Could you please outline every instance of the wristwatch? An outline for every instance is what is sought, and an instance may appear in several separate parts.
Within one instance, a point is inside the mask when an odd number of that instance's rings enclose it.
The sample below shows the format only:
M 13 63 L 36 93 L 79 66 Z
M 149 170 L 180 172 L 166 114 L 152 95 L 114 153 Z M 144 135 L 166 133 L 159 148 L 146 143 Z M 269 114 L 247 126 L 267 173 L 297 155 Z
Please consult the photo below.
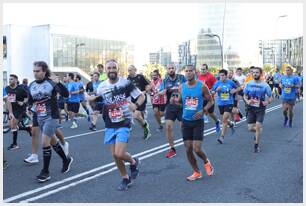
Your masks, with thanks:
M 138 102 L 135 103 L 137 109 L 138 107 L 139 109 L 140 104 L 139 106 Z

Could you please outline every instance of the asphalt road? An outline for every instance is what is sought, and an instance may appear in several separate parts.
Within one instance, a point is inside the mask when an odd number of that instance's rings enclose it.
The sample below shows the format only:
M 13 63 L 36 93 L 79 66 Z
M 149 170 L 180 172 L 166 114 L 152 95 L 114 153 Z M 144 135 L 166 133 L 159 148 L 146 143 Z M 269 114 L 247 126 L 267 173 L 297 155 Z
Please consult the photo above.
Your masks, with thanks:
M 178 123 L 175 124 L 175 136 L 177 148 L 177 156 L 171 159 L 164 158 L 168 148 L 166 142 L 165 132 L 156 132 L 157 125 L 152 114 L 152 109 L 148 108 L 148 119 L 153 136 L 145 142 L 142 138 L 142 130 L 138 124 L 134 125 L 129 144 L 128 152 L 141 158 L 140 174 L 128 191 L 123 192 L 115 191 L 121 180 L 119 173 L 114 164 L 108 147 L 103 144 L 103 121 L 100 119 L 97 127 L 98 131 L 92 132 L 88 130 L 88 122 L 84 119 L 79 120 L 79 128 L 72 130 L 69 123 L 64 123 L 63 131 L 70 146 L 70 154 L 75 158 L 70 172 L 64 175 L 60 172 L 62 164 L 57 154 L 53 150 L 50 168 L 51 181 L 44 183 L 38 183 L 35 179 L 42 167 L 42 153 L 40 148 L 39 153 L 40 164 L 28 165 L 22 161 L 31 151 L 31 139 L 26 132 L 19 132 L 18 142 L 21 148 L 13 151 L 4 151 L 10 165 L 3 173 L 3 197 L 5 202 L 79 203 L 85 202 L 94 203 L 127 203 L 131 202 L 144 203 L 175 203 L 180 202 L 209 203 L 230 203 L 234 202 L 243 203 L 267 202 L 292 203 L 303 203 L 303 107 L 302 101 L 296 105 L 293 129 L 281 127 L 283 119 L 279 100 L 274 100 L 267 111 L 265 118 L 261 152 L 257 154 L 253 153 L 253 134 L 248 132 L 246 122 L 242 121 L 236 128 L 236 133 L 232 136 L 229 130 L 223 145 L 219 145 L 216 140 L 218 136 L 215 132 L 212 120 L 205 127 L 205 137 L 202 146 L 213 164 L 216 174 L 210 177 L 206 175 L 202 166 L 203 178 L 193 182 L 186 181 L 186 177 L 192 173 L 186 157 Z M 11 133 L 4 134 L 4 145 L 5 149 L 11 142 Z M 198 165 L 203 164 L 198 158 Z

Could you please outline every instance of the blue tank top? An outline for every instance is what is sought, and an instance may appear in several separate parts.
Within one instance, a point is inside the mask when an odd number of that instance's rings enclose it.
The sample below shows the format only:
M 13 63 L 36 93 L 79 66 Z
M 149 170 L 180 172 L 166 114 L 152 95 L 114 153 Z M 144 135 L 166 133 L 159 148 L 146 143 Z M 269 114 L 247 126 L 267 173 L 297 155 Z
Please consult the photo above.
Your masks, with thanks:
M 182 85 L 182 92 L 183 112 L 183 119 L 186 120 L 190 121 L 194 121 L 193 116 L 195 113 L 201 110 L 203 110 L 203 103 L 204 99 L 202 91 L 203 82 L 197 81 L 197 83 L 191 88 L 189 87 L 187 82 Z M 203 118 L 204 117 L 200 118 L 203 119 Z

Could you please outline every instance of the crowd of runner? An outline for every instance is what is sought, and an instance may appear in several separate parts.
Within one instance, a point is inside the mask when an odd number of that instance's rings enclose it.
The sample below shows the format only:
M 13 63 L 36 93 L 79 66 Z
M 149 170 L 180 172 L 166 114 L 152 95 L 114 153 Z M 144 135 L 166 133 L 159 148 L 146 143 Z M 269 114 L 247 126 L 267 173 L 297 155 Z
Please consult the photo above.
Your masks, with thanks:
M 96 71 L 90 75 L 91 80 L 85 85 L 81 75 L 70 73 L 65 76 L 59 76 L 52 73 L 44 61 L 33 62 L 33 73 L 35 80 L 28 85 L 26 78 L 20 85 L 18 75 L 10 74 L 9 85 L 3 88 L 3 97 L 9 114 L 12 137 L 12 142 L 6 150 L 18 149 L 18 131 L 25 130 L 32 138 L 31 156 L 25 158 L 24 162 L 28 164 L 40 163 L 37 155 L 40 139 L 42 139 L 43 162 L 41 172 L 37 176 L 38 182 L 44 182 L 51 179 L 49 167 L 53 149 L 62 159 L 62 173 L 68 173 L 74 159 L 69 153 L 69 146 L 61 129 L 63 120 L 71 122 L 70 129 L 77 129 L 79 116 L 86 116 L 89 130 L 95 131 L 101 114 L 104 121 L 104 143 L 110 145 L 110 150 L 122 178 L 117 190 L 127 190 L 132 181 L 137 178 L 139 171 L 139 160 L 131 156 L 127 151 L 128 140 L 133 126 L 137 121 L 143 129 L 143 139 L 147 140 L 152 136 L 147 118 L 148 109 L 147 104 L 150 99 L 154 115 L 159 131 L 165 130 L 165 135 L 171 149 L 165 154 L 165 158 L 173 158 L 177 153 L 174 143 L 174 125 L 176 120 L 179 122 L 188 160 L 194 172 L 186 179 L 191 181 L 201 178 L 202 174 L 196 160 L 196 156 L 200 158 L 204 169 L 208 176 L 214 175 L 214 169 L 212 163 L 202 148 L 202 144 L 204 133 L 204 124 L 209 122 L 209 117 L 215 122 L 215 130 L 218 135 L 216 141 L 219 145 L 224 143 L 229 129 L 232 136 L 235 132 L 235 125 L 246 116 L 249 131 L 253 132 L 254 152 L 257 153 L 261 151 L 260 141 L 262 137 L 263 123 L 267 105 L 271 103 L 273 98 L 281 98 L 283 107 L 283 126 L 291 128 L 293 124 L 294 108 L 296 101 L 300 101 L 303 95 L 303 78 L 301 73 L 294 74 L 292 68 L 287 66 L 283 75 L 278 69 L 272 76 L 271 72 L 265 75 L 261 67 L 250 67 L 249 72 L 245 77 L 242 68 L 231 70 L 220 69 L 216 77 L 211 73 L 207 64 L 202 64 L 198 71 L 193 65 L 186 65 L 183 70 L 184 75 L 178 73 L 175 64 L 167 64 L 167 74 L 163 79 L 159 70 L 153 70 L 150 80 L 141 74 L 137 74 L 137 68 L 133 65 L 128 66 L 128 78 L 119 76 L 119 69 L 117 60 L 108 60 L 105 65 L 99 64 Z M 130 163 L 130 173 L 126 171 L 125 162 Z M 9 165 L 4 156 L 3 165 L 5 169 Z M 240 111 L 240 104 L 244 105 L 245 111 Z M 214 112 L 216 105 L 220 113 Z M 27 119 L 32 119 L 31 123 L 25 123 Z M 19 127 L 21 121 L 24 126 Z M 84 114 L 79 110 L 83 108 Z

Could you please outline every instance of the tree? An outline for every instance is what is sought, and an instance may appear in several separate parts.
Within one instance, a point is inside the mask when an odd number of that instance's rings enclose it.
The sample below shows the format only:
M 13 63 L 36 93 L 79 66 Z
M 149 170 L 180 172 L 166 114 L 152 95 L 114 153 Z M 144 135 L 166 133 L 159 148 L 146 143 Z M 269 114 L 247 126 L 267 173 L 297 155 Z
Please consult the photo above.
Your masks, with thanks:
M 144 67 L 143 75 L 148 79 L 151 79 L 151 75 L 154 70 L 158 69 L 160 74 L 161 74 L 161 77 L 164 78 L 167 72 L 166 68 L 163 66 L 159 64 L 145 64 Z

